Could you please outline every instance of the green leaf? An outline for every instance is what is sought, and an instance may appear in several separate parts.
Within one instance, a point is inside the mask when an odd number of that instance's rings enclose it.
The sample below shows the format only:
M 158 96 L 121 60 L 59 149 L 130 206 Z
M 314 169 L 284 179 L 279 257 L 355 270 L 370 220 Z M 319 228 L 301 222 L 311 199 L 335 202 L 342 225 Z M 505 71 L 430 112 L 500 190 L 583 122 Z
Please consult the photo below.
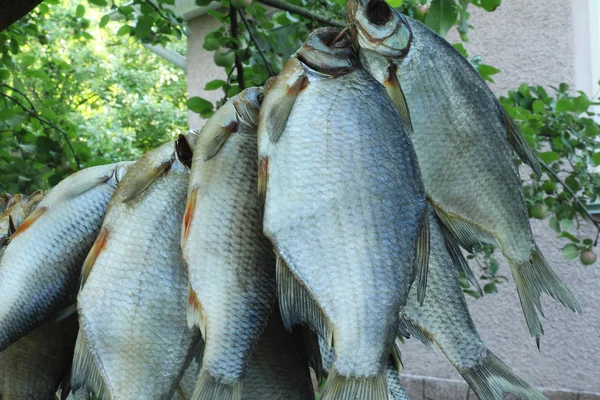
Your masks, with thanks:
M 579 97 L 578 97 L 573 100 L 574 110 L 578 115 L 587 111 L 590 105 L 590 101 L 589 99 L 585 93 L 581 93 Z
M 26 54 L 21 57 L 22 64 L 26 66 L 30 66 L 35 63 L 36 59 L 35 57 L 29 54 Z
M 129 25 L 122 25 L 117 32 L 117 36 L 121 36 L 127 34 L 129 34 L 132 30 L 134 28 Z
M 581 187 L 579 182 L 575 175 L 571 175 L 565 179 L 565 182 L 569 188 L 575 192 L 575 193 L 579 191 Z
M 213 2 L 213 0 L 196 0 L 195 2 L 197 6 L 203 7 L 207 6 Z
M 493 79 L 491 79 L 491 76 L 499 73 L 501 70 L 489 65 L 485 64 L 481 64 L 478 70 L 481 76 L 486 80 L 490 82 L 494 83 Z
M 146 38 L 150 33 L 154 22 L 152 17 L 143 15 L 145 16 L 140 16 L 137 22 L 135 29 L 135 36 L 141 39 Z
M 551 163 L 559 159 L 559 157 L 558 153 L 550 151 L 546 152 L 542 152 L 538 153 L 539 158 L 544 162 L 547 164 Z
M 104 15 L 101 19 L 99 23 L 99 27 L 102 28 L 106 26 L 110 20 L 110 16 L 108 15 Z
M 560 233 L 561 231 L 560 225 L 558 220 L 555 216 L 551 217 L 549 221 L 549 225 L 556 233 Z
M 108 6 L 108 4 L 107 0 L 88 0 L 89 3 L 92 4 L 103 7 Z
M 567 93 L 570 87 L 568 84 L 564 83 L 560 83 L 559 86 L 559 92 L 563 93 Z
M 468 58 L 468 54 L 466 49 L 463 43 L 457 43 L 453 44 L 453 47 L 466 58 Z
M 205 90 L 209 91 L 216 90 L 226 85 L 226 82 L 222 80 L 214 80 L 207 83 L 204 89 Z
M 85 8 L 82 4 L 78 4 L 76 8 L 76 13 L 75 13 L 77 18 L 82 18 L 85 14 Z
M 192 97 L 187 100 L 186 104 L 190 110 L 196 113 L 201 114 L 206 113 L 212 111 L 213 107 L 212 103 L 200 97 Z
M 502 0 L 481 0 L 480 3 L 481 5 L 485 10 L 490 12 L 495 10 L 501 3 Z
M 596 152 L 592 157 L 592 161 L 596 166 L 600 165 L 600 152 Z
M 442 36 L 445 36 L 455 23 L 457 19 L 458 13 L 457 6 L 455 0 L 432 0 L 425 22 L 427 26 L 428 26 Z
M 489 294 L 491 294 L 497 292 L 497 288 L 495 283 L 493 282 L 489 282 L 491 283 L 486 284 L 483 288 L 484 293 Z
M 589 238 L 587 238 L 583 240 L 582 243 L 587 246 L 591 246 L 593 244 L 593 240 Z
M 545 113 L 545 105 L 543 101 L 539 100 L 535 100 L 532 105 L 532 108 L 534 112 L 540 114 Z
M 463 293 L 467 294 L 475 298 L 479 298 L 481 297 L 479 293 L 477 291 L 471 290 L 463 290 Z
M 559 99 L 557 103 L 555 108 L 556 112 L 568 112 L 573 110 L 574 109 L 574 105 L 571 99 Z
M 563 257 L 567 260 L 571 260 L 577 258 L 579 255 L 579 248 L 574 244 L 567 244 L 567 245 L 563 247 L 562 251 Z
M 402 6 L 403 2 L 403 0 L 386 0 L 386 1 L 390 6 L 394 8 L 398 8 Z
M 570 229 L 573 225 L 573 220 L 564 218 L 566 219 L 561 219 L 559 222 L 561 228 L 564 229 Z
M 560 233 L 559 237 L 568 239 L 575 243 L 579 243 L 580 241 L 579 239 L 569 232 L 564 231 Z

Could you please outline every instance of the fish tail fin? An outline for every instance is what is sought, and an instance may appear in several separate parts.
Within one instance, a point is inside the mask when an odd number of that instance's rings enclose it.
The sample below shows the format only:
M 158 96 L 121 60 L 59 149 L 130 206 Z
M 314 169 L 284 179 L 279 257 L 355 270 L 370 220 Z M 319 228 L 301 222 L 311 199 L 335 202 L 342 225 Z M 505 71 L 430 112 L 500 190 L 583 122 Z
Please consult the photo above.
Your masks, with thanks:
M 88 343 L 82 331 L 80 330 L 76 341 L 71 376 L 71 389 L 73 393 L 82 388 L 86 388 L 94 394 L 94 398 L 105 400 L 111 400 L 112 396 L 93 355 L 90 350 Z
M 242 384 L 240 379 L 234 385 L 225 384 L 220 382 L 207 371 L 203 368 L 199 375 L 194 392 L 192 396 L 191 400 L 212 400 L 216 399 L 223 400 L 242 400 Z
M 349 378 L 338 374 L 334 367 L 327 380 L 323 394 L 322 400 L 352 400 L 356 399 L 367 400 L 388 400 L 387 375 L 387 368 L 382 368 L 380 372 L 374 377 L 368 378 Z
M 508 259 L 516 286 L 525 318 L 531 335 L 535 337 L 539 348 L 540 336 L 544 333 L 540 320 L 539 315 L 544 316 L 540 299 L 542 293 L 545 293 L 574 312 L 581 313 L 581 309 L 577 301 L 574 296 L 550 267 L 544 257 L 536 246 L 529 260 L 523 263 L 516 263 L 510 259 Z
M 506 394 L 511 394 L 520 399 L 535 400 L 548 400 L 546 396 L 534 388 L 528 383 L 516 374 L 496 356 L 489 350 L 487 356 L 475 366 L 471 368 L 459 371 L 478 397 L 478 398 L 488 400 L 503 400 Z

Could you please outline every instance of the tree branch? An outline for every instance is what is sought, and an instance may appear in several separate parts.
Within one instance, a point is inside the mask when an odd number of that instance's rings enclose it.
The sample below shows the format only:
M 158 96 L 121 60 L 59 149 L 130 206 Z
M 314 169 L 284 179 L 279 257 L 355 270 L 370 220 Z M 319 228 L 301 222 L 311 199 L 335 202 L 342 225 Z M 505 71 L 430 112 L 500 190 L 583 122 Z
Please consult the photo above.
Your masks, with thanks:
M 574 199 L 581 209 L 583 214 L 585 214 L 589 220 L 593 223 L 600 233 L 600 223 L 596 220 L 593 217 L 589 212 L 586 206 L 578 197 L 573 191 L 558 175 L 551 167 L 541 160 L 539 160 L 540 165 L 552 176 L 556 179 L 570 195 Z M 598 240 L 598 236 L 597 235 L 595 246 Z
M 230 16 L 231 22 L 230 26 L 231 30 L 231 35 L 234 40 L 233 47 L 235 51 L 235 65 L 237 72 L 237 79 L 240 90 L 245 90 L 245 83 L 243 65 L 241 61 L 240 57 L 237 51 L 239 47 L 237 43 L 238 41 L 238 28 L 237 9 L 232 5 L 230 5 Z
M 336 20 L 324 17 L 304 9 L 304 8 L 289 4 L 281 0 L 256 0 L 263 4 L 289 12 L 293 14 L 299 15 L 304 17 L 318 22 L 329 26 L 342 28 L 346 27 L 346 23 Z
M 258 43 L 250 25 L 241 10 L 238 10 L 239 14 L 247 29 L 251 40 L 255 45 L 269 73 L 270 77 L 275 76 L 275 74 L 272 67 L 266 58 L 266 57 Z
M 17 93 L 18 93 L 26 99 L 32 107 L 32 109 L 28 108 L 24 105 L 16 98 L 7 94 L 0 90 L 0 95 L 12 101 L 20 107 L 26 112 L 40 121 L 46 131 L 46 125 L 52 128 L 61 133 L 65 140 L 71 152 L 76 163 L 76 169 L 79 170 L 81 165 L 76 153 L 66 132 L 56 125 L 43 117 L 36 111 L 31 102 L 26 95 L 17 89 L 5 84 L 0 85 L 5 87 Z

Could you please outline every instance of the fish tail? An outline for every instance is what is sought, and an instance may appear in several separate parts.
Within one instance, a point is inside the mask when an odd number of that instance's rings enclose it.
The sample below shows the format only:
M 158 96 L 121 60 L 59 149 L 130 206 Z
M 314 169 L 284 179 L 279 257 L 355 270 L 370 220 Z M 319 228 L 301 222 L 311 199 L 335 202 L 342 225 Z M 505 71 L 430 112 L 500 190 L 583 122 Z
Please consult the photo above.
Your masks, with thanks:
M 367 400 L 388 400 L 388 392 L 387 383 L 388 373 L 387 368 L 382 368 L 380 372 L 374 377 L 368 378 L 362 378 L 346 377 L 338 374 L 334 367 L 328 378 L 323 393 L 322 400 L 352 400 L 356 399 Z
M 82 331 L 80 330 L 76 341 L 71 376 L 71 389 L 74 394 L 78 389 L 85 388 L 89 390 L 94 394 L 94 398 L 105 400 L 111 400 L 112 396 L 91 351 Z
M 574 312 L 581 313 L 581 309 L 577 301 L 574 296 L 550 267 L 544 257 L 536 246 L 529 260 L 523 263 L 517 263 L 508 259 L 516 286 L 525 318 L 531 335 L 535 337 L 539 348 L 540 336 L 544 333 L 539 316 L 544 316 L 540 298 L 542 293 L 545 293 Z
M 207 371 L 203 368 L 200 373 L 191 400 L 212 400 L 216 399 L 223 400 L 242 400 L 242 384 L 240 380 L 233 384 L 227 384 L 221 383 Z
M 489 350 L 487 356 L 475 366 L 471 368 L 459 371 L 478 397 L 480 400 L 503 400 L 506 394 L 511 394 L 520 399 L 535 400 L 548 400 L 546 396 L 534 388 L 528 383 L 517 375 L 505 364 Z

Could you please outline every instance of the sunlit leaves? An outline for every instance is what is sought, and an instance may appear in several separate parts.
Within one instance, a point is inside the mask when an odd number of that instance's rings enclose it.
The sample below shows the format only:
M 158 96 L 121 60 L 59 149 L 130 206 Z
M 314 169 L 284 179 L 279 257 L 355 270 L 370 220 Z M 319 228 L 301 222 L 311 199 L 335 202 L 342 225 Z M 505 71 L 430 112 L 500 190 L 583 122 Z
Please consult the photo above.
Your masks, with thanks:
M 425 22 L 428 26 L 442 36 L 445 36 L 446 34 L 455 23 L 458 15 L 458 10 L 456 2 L 453 0 L 432 0 Z

